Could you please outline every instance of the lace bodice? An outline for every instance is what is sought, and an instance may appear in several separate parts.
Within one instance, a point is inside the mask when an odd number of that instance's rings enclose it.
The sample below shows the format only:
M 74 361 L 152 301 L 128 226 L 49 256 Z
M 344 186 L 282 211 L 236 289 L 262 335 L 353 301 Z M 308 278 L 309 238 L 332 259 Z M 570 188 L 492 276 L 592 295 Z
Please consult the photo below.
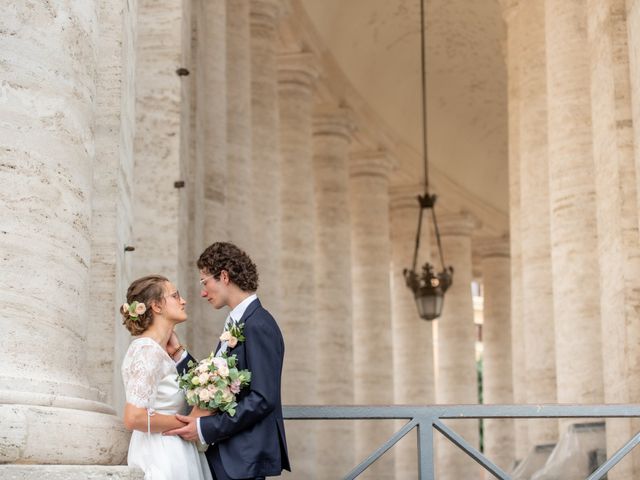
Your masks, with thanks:
M 134 340 L 130 345 L 124 358 L 121 371 L 125 389 L 126 401 L 131 404 L 143 408 L 154 408 L 161 383 L 167 383 L 172 384 L 175 380 L 175 392 L 179 392 L 176 379 L 177 373 L 175 363 L 167 354 L 158 343 L 148 337 L 141 337 Z

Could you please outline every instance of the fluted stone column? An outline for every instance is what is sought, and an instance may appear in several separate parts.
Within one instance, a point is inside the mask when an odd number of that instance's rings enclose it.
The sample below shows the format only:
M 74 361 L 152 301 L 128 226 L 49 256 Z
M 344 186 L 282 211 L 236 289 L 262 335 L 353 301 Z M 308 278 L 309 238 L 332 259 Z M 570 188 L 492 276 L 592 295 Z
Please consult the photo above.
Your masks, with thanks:
M 604 400 L 603 391 L 598 262 L 593 258 L 597 250 L 596 213 L 590 94 L 590 78 L 587 37 L 586 0 L 546 0 L 546 42 L 547 46 L 549 190 L 550 194 L 554 308 L 556 343 L 557 398 L 560 403 L 599 403 Z
M 265 306 L 277 319 L 280 311 L 281 298 L 280 281 L 280 258 L 281 248 L 280 169 L 278 101 L 276 65 L 276 27 L 279 19 L 281 4 L 278 0 L 251 0 L 250 9 L 251 83 L 252 173 L 248 194 L 252 200 L 252 235 L 254 239 L 254 251 L 250 253 L 257 265 L 260 278 L 259 294 Z
M 552 279 L 547 140 L 547 97 L 544 0 L 531 0 L 520 4 L 520 14 L 527 25 L 522 32 L 521 61 L 526 67 L 520 72 L 520 181 L 521 199 L 520 210 L 522 281 L 522 318 L 525 343 L 527 391 L 526 402 L 531 404 L 544 403 L 556 403 L 556 371 Z M 551 444 L 557 442 L 558 424 L 556 419 L 529 421 L 528 432 L 531 445 Z
M 105 125 L 103 96 L 96 102 L 96 88 L 104 95 L 103 84 L 96 84 L 95 70 L 106 65 L 97 63 L 97 52 L 99 5 L 93 1 L 54 0 L 47 3 L 17 3 L 3 8 L 0 14 L 0 62 L 3 78 L 2 121 L 0 125 L 0 183 L 5 186 L 0 193 L 0 201 L 3 205 L 0 292 L 3 308 L 0 317 L 0 328 L 3 333 L 3 361 L 0 367 L 0 463 L 95 464 L 119 464 L 126 456 L 128 435 L 112 408 L 101 402 L 99 392 L 92 387 L 87 375 L 87 322 L 111 322 L 113 317 L 93 319 L 90 314 L 91 213 L 92 173 L 97 141 L 107 141 L 101 130 L 95 138 L 92 127 L 97 119 L 100 131 Z M 0 476 L 7 477 L 12 466 L 2 466 Z
M 389 191 L 388 186 L 391 161 L 385 152 L 368 151 L 352 154 L 349 167 L 352 222 L 352 264 L 355 403 L 360 404 L 393 404 L 393 353 L 390 295 L 390 271 Z M 365 421 L 356 429 L 356 460 L 361 461 L 391 436 L 393 422 Z M 388 454 L 373 465 L 370 478 L 389 479 L 394 477 L 394 458 Z
M 195 98 L 196 103 L 195 140 L 195 162 L 203 174 L 203 203 L 195 207 L 202 211 L 203 232 L 202 237 L 203 248 L 217 241 L 228 241 L 228 227 L 226 201 L 227 176 L 226 137 L 226 110 L 227 106 L 226 83 L 226 0 L 197 0 L 192 4 L 195 10 L 196 32 L 196 69 Z M 206 305 L 200 309 L 201 317 L 191 317 L 193 350 L 200 357 L 207 355 L 214 348 L 228 312 L 224 310 L 213 311 Z M 197 266 L 190 277 L 190 281 L 197 283 Z M 202 300 L 193 298 L 193 302 L 198 302 L 200 307 L 204 304 Z M 195 259 L 199 256 L 202 251 L 194 251 Z
M 120 412 L 125 402 L 119 368 L 130 339 L 129 332 L 120 327 L 121 317 L 118 306 L 122 301 L 131 277 L 131 256 L 125 252 L 124 247 L 131 244 L 132 217 L 131 186 L 133 171 L 133 144 L 135 125 L 135 49 L 137 1 L 126 4 L 119 0 L 107 0 L 99 2 L 98 19 L 101 31 L 98 44 L 98 72 L 96 90 L 96 117 L 95 138 L 96 144 L 92 191 L 90 317 L 103 321 L 89 322 L 87 332 L 88 374 L 98 389 L 106 395 L 105 400 Z
M 500 0 L 503 16 L 507 27 L 506 56 L 508 80 L 509 182 L 510 249 L 511 255 L 511 322 L 513 397 L 514 403 L 526 403 L 526 370 L 524 340 L 524 326 L 522 320 L 522 239 L 520 231 L 521 225 L 520 146 L 520 77 L 521 71 L 520 60 L 522 36 L 522 16 L 518 14 L 519 0 Z M 515 461 L 521 461 L 527 454 L 529 446 L 528 435 L 528 422 L 524 420 L 515 420 Z
M 313 120 L 313 168 L 316 228 L 315 243 L 315 304 L 317 365 L 330 365 L 338 358 L 353 359 L 352 291 L 351 274 L 351 222 L 349 206 L 348 154 L 351 128 L 347 110 L 343 108 L 324 108 L 315 110 Z M 319 424 L 317 433 L 316 464 L 317 478 L 339 478 L 355 466 L 354 449 L 354 430 L 351 422 L 330 421 Z M 353 361 L 345 361 L 341 366 L 341 375 L 336 375 L 332 368 L 316 368 L 317 388 L 317 403 L 322 404 L 352 404 L 354 399 L 353 372 Z M 341 448 L 335 448 L 338 441 Z
M 281 159 L 281 277 L 280 282 L 282 295 L 287 301 L 282 302 L 279 323 L 287 342 L 287 351 L 283 371 L 283 401 L 288 404 L 313 404 L 316 400 L 316 381 L 314 373 L 318 366 L 315 355 L 315 343 L 309 340 L 315 338 L 314 297 L 314 257 L 314 191 L 312 157 L 312 111 L 313 85 L 317 72 L 312 54 L 288 54 L 278 57 L 278 94 L 280 119 L 279 128 Z M 288 429 L 287 433 L 292 457 L 297 459 L 296 475 L 302 478 L 315 478 L 315 426 L 297 422 Z
M 626 12 L 626 18 L 628 41 L 628 52 L 630 76 L 630 86 L 632 92 L 640 92 L 640 0 L 625 0 Z M 632 94 L 631 100 L 632 106 L 632 110 L 635 166 L 636 172 L 640 172 L 640 95 Z M 636 174 L 636 191 L 640 193 L 640 174 Z M 637 195 L 638 209 L 640 211 L 640 194 Z
M 184 65 L 182 27 L 184 16 L 182 4 L 166 0 L 140 0 L 138 11 L 138 35 L 136 67 L 136 130 L 134 150 L 135 163 L 133 184 L 134 212 L 134 226 L 133 230 L 135 251 L 133 262 L 133 277 L 137 278 L 150 273 L 161 273 L 174 281 L 178 281 L 179 269 L 180 232 L 188 220 L 179 216 L 181 191 L 174 187 L 174 182 L 181 179 L 180 149 L 181 111 L 181 77 L 176 75 L 176 69 Z
M 251 196 L 247 194 L 247 188 L 251 181 L 251 90 L 250 7 L 250 0 L 226 0 L 226 44 L 227 140 L 227 178 L 226 201 L 228 236 L 230 240 L 252 255 L 254 250 L 251 232 L 252 216 L 252 207 Z
M 433 344 L 433 322 L 422 320 L 418 314 L 413 294 L 406 285 L 403 270 L 412 266 L 418 217 L 420 209 L 417 197 L 424 192 L 424 186 L 404 186 L 392 188 L 390 216 L 391 230 L 391 272 L 392 310 L 394 382 L 394 403 L 420 405 L 435 403 L 434 355 Z M 417 435 L 413 432 L 401 441 L 396 448 L 396 478 L 417 478 Z M 421 241 L 417 268 L 421 268 L 430 256 L 429 233 L 431 229 L 430 212 L 426 211 L 423 218 Z
M 196 154 L 201 157 L 200 161 L 204 166 L 204 238 L 207 245 L 217 241 L 223 241 L 228 239 L 227 231 L 226 192 L 227 179 L 225 174 L 227 167 L 226 146 L 226 112 L 227 108 L 226 79 L 226 0 L 198 0 L 193 4 L 198 7 L 197 22 L 197 75 L 196 94 L 197 98 L 196 143 Z
M 442 316 L 437 320 L 438 338 L 438 371 L 436 389 L 436 401 L 441 404 L 473 404 L 478 402 L 475 350 L 476 327 L 474 323 L 471 290 L 472 271 L 471 250 L 471 234 L 476 222 L 471 216 L 465 213 L 441 215 L 438 219 L 445 261 L 455 269 L 453 284 L 446 293 Z M 438 477 L 447 480 L 457 480 L 465 478 L 477 478 L 480 474 L 476 463 L 461 455 L 458 449 L 446 440 L 438 441 Z M 479 439 L 479 428 L 476 419 L 446 422 L 456 431 L 472 444 L 477 446 Z
M 600 288 L 604 382 L 604 399 L 606 403 L 637 403 L 640 399 L 640 328 L 637 312 L 640 304 L 640 241 L 638 229 L 637 192 L 637 171 L 633 156 L 633 134 L 625 4 L 624 0 L 588 1 L 588 27 L 591 58 L 591 91 L 598 232 L 598 249 L 601 281 Z M 607 451 L 610 456 L 640 429 L 639 420 L 613 419 L 607 421 Z M 640 454 L 633 452 L 633 462 L 628 459 L 608 475 L 612 480 L 637 478 Z
M 481 263 L 484 298 L 483 348 L 483 402 L 487 404 L 508 404 L 513 403 L 511 344 L 510 304 L 511 298 L 510 286 L 511 276 L 508 239 L 491 239 L 480 246 Z M 484 419 L 484 451 L 487 457 L 507 471 L 513 464 L 515 459 L 513 420 Z

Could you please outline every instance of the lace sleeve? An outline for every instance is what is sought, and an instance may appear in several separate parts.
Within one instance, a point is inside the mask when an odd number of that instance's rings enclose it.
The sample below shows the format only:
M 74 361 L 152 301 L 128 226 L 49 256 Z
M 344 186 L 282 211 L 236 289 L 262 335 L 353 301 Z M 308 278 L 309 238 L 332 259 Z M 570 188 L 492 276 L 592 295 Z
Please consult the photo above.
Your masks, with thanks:
M 160 380 L 164 377 L 163 359 L 164 353 L 158 346 L 151 344 L 139 342 L 135 342 L 131 344 L 123 361 L 122 368 L 122 374 L 127 402 L 137 407 L 144 408 L 148 408 L 152 406 Z

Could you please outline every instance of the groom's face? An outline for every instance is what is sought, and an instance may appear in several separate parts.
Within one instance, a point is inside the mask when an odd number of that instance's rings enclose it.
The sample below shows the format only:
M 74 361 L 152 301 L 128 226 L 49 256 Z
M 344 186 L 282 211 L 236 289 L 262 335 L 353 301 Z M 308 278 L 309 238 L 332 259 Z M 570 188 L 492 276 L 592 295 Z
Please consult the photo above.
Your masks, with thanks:
M 223 307 L 227 304 L 227 286 L 228 282 L 225 282 L 225 276 L 226 272 L 223 271 L 217 280 L 205 270 L 201 270 L 200 273 L 201 285 L 202 283 L 201 297 L 205 299 L 208 303 L 216 309 L 219 309 Z

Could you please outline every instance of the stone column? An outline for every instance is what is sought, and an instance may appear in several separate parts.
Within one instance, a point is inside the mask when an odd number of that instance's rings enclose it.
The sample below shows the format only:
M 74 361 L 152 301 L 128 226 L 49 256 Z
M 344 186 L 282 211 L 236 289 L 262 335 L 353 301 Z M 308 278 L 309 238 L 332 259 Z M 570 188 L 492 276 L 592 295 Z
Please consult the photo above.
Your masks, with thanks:
M 522 252 L 520 228 L 521 228 L 520 169 L 520 52 L 522 37 L 521 18 L 518 14 L 519 0 L 500 0 L 503 15 L 507 28 L 505 55 L 507 65 L 508 79 L 509 182 L 509 196 L 511 272 L 511 327 L 513 398 L 514 403 L 526 404 L 526 372 L 524 338 L 524 328 L 522 320 L 522 267 L 521 258 Z M 528 422 L 524 420 L 515 420 L 515 460 L 519 461 L 525 458 L 529 449 L 528 432 Z
M 422 405 L 435 403 L 434 355 L 433 344 L 433 322 L 423 320 L 419 316 L 412 291 L 406 286 L 402 269 L 411 268 L 413 258 L 418 217 L 420 210 L 417 198 L 424 190 L 424 186 L 410 186 L 396 187 L 391 190 L 391 208 L 390 212 L 391 232 L 391 274 L 393 346 L 394 384 L 394 404 Z M 400 442 L 396 448 L 396 478 L 417 478 L 417 436 L 413 432 Z M 422 235 L 417 269 L 429 258 L 430 245 L 431 213 L 425 210 L 422 226 Z
M 279 131 L 281 159 L 281 239 L 282 243 L 280 284 L 282 295 L 287 301 L 282 302 L 279 320 L 284 336 L 287 340 L 287 351 L 283 371 L 283 401 L 287 404 L 312 404 L 316 402 L 316 379 L 314 373 L 319 366 L 315 356 L 315 345 L 314 290 L 314 191 L 312 157 L 312 113 L 313 85 L 317 72 L 312 54 L 288 54 L 278 57 Z M 315 438 L 314 425 L 297 422 L 290 427 L 287 432 L 292 458 L 298 458 L 295 474 L 303 478 L 315 478 Z
M 249 20 L 250 10 L 250 0 L 226 0 L 226 44 L 227 140 L 227 182 L 226 201 L 228 238 L 250 254 L 254 251 L 251 229 L 252 221 L 252 207 L 251 196 L 246 193 L 251 182 L 251 73 L 250 24 Z
M 129 332 L 121 327 L 121 317 L 118 307 L 123 301 L 131 276 L 130 254 L 125 253 L 124 247 L 131 244 L 132 217 L 131 186 L 133 171 L 133 142 L 135 127 L 135 50 L 137 1 L 126 4 L 119 0 L 106 0 L 99 3 L 98 18 L 101 33 L 98 44 L 98 70 L 96 90 L 95 156 L 92 191 L 90 318 L 104 320 L 89 322 L 87 327 L 88 373 L 95 386 L 106 395 L 105 400 L 120 412 L 124 406 L 125 399 L 120 379 L 120 366 L 130 339 Z
M 351 223 L 349 206 L 348 155 L 351 128 L 347 110 L 343 108 L 322 108 L 315 111 L 313 119 L 313 168 L 316 228 L 315 243 L 315 302 L 317 365 L 331 365 L 339 358 L 349 359 L 341 364 L 341 374 L 337 376 L 331 368 L 316 368 L 317 402 L 321 404 L 352 404 L 354 399 L 353 373 L 353 344 L 351 264 Z M 317 478 L 341 478 L 355 465 L 353 424 L 349 422 L 330 421 L 321 423 L 318 427 L 316 455 Z M 341 448 L 335 448 L 338 441 Z
M 637 312 L 640 302 L 640 239 L 638 229 L 637 172 L 634 160 L 631 97 L 625 4 L 624 0 L 602 0 L 597 2 L 590 0 L 588 4 L 588 28 L 591 57 L 591 91 L 598 232 L 598 249 L 601 281 L 600 288 L 604 382 L 604 402 L 609 403 L 637 403 L 640 399 L 640 329 Z M 640 426 L 638 420 L 612 419 L 607 421 L 607 454 L 612 454 L 633 436 Z M 640 454 L 634 451 L 633 461 L 624 461 L 608 475 L 612 479 L 637 478 Z
M 96 108 L 106 106 L 95 99 L 96 88 L 104 95 L 103 84 L 96 84 L 97 56 L 99 9 L 96 1 L 53 0 L 47 3 L 17 3 L 3 9 L 0 15 L 0 62 L 3 72 L 2 122 L 0 126 L 0 183 L 11 188 L 3 188 L 0 197 L 3 207 L 0 292 L 3 308 L 0 317 L 0 328 L 3 333 L 3 361 L 0 367 L 0 463 L 95 464 L 119 464 L 126 457 L 128 435 L 112 408 L 102 402 L 98 391 L 92 387 L 87 376 L 86 334 L 88 322 L 111 322 L 113 317 L 91 318 L 89 291 L 91 252 L 91 223 L 92 166 L 97 145 L 92 127 L 98 117 L 102 127 L 104 118 L 96 113 Z M 5 477 L 11 466 L 2 466 L 0 476 Z M 106 138 L 99 132 L 100 142 Z
M 604 400 L 603 389 L 598 265 L 594 258 L 597 247 L 595 187 L 591 122 L 589 54 L 587 44 L 586 2 L 582 0 L 546 0 L 546 41 L 547 47 L 549 190 L 550 194 L 554 308 L 556 339 L 557 400 L 561 403 L 600 403 Z
M 203 230 L 202 235 L 202 249 L 216 241 L 228 241 L 228 228 L 226 202 L 227 179 L 226 174 L 227 163 L 226 152 L 226 57 L 226 0 L 196 0 L 193 4 L 195 10 L 196 32 L 196 70 L 195 95 L 196 108 L 195 135 L 195 161 L 203 175 L 203 204 L 196 206 L 202 213 Z M 205 356 L 214 349 L 228 312 L 224 310 L 214 311 L 199 298 L 192 301 L 199 303 L 200 317 L 191 317 L 192 347 L 198 357 Z M 190 281 L 197 285 L 197 266 L 194 265 Z M 202 251 L 194 251 L 194 262 Z
M 138 37 L 136 67 L 136 121 L 134 178 L 132 183 L 134 203 L 134 226 L 133 230 L 135 251 L 133 266 L 133 277 L 137 278 L 150 273 L 161 273 L 177 283 L 179 274 L 179 232 L 186 228 L 188 220 L 179 215 L 182 192 L 174 187 L 174 182 L 181 179 L 180 149 L 181 113 L 181 81 L 175 70 L 184 65 L 182 29 L 184 16 L 182 4 L 167 0 L 140 0 L 138 11 Z
M 446 293 L 442 316 L 437 320 L 438 338 L 438 371 L 436 387 L 436 399 L 439 404 L 476 404 L 478 400 L 475 348 L 476 330 L 474 322 L 471 289 L 472 271 L 471 234 L 476 222 L 469 214 L 449 214 L 438 217 L 445 262 L 454 268 L 453 284 Z M 439 477 L 445 480 L 454 480 L 479 477 L 479 470 L 476 463 L 460 454 L 459 450 L 446 440 L 438 442 L 437 456 Z M 446 422 L 456 431 L 476 447 L 480 439 L 478 422 L 474 420 Z
M 483 402 L 487 404 L 513 404 L 511 345 L 510 285 L 511 277 L 508 239 L 492 239 L 480 245 L 481 265 L 484 296 L 483 353 Z M 513 421 L 484 419 L 484 451 L 487 457 L 504 469 L 509 469 L 514 463 L 515 458 Z
M 520 5 L 520 13 L 527 26 L 522 30 L 521 63 L 526 66 L 520 74 L 520 178 L 521 200 L 520 210 L 522 281 L 522 318 L 525 343 L 526 382 L 527 388 L 526 402 L 531 404 L 544 403 L 556 403 L 556 372 L 551 258 L 547 138 L 547 94 L 545 44 L 545 23 L 544 0 L 531 0 Z M 528 422 L 529 443 L 533 446 L 556 443 L 558 433 L 558 421 L 553 419 Z
M 277 319 L 280 312 L 281 295 L 280 288 L 280 255 L 281 249 L 280 169 L 278 101 L 276 65 L 276 27 L 279 19 L 281 4 L 278 0 L 251 0 L 250 9 L 251 61 L 251 110 L 252 146 L 252 175 L 247 194 L 251 196 L 253 213 L 251 234 L 254 239 L 254 252 L 249 252 L 257 266 L 260 277 L 259 294 L 265 306 Z
M 355 400 L 356 404 L 393 404 L 393 365 L 390 293 L 390 256 L 389 197 L 388 186 L 391 163 L 385 152 L 373 151 L 353 153 L 349 166 L 352 221 L 352 270 Z M 393 422 L 371 421 L 362 422 L 356 431 L 356 460 L 361 461 L 391 436 Z M 373 465 L 371 475 L 378 479 L 389 479 L 394 477 L 394 458 L 388 454 Z
M 628 51 L 630 75 L 630 87 L 632 92 L 640 92 L 640 0 L 626 0 L 626 20 L 628 40 Z M 633 94 L 631 98 L 632 110 L 635 166 L 636 172 L 640 172 L 640 95 Z M 640 174 L 636 174 L 636 191 L 640 193 Z M 640 195 L 637 195 L 638 207 L 640 211 Z

